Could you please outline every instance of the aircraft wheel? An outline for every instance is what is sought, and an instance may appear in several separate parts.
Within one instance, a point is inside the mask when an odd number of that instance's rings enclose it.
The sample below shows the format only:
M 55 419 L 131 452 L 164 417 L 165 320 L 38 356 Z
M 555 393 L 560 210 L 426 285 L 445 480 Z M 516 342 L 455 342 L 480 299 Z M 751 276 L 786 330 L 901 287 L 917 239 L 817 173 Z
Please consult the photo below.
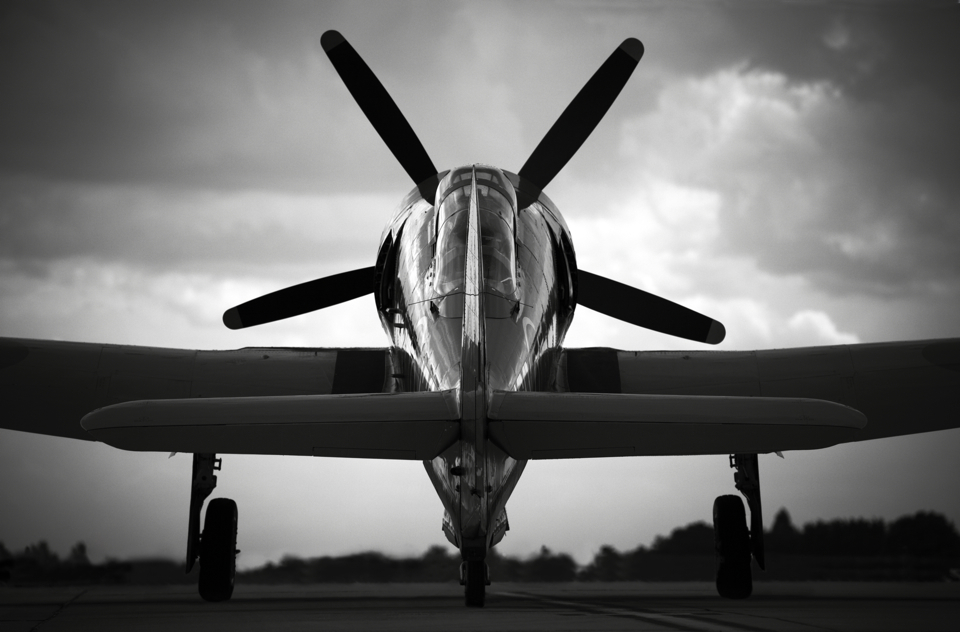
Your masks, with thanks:
M 483 607 L 485 601 L 486 571 L 486 563 L 482 560 L 477 561 L 469 561 L 465 562 L 466 566 L 465 581 L 465 604 L 469 607 Z
M 716 585 L 718 593 L 723 597 L 733 599 L 742 599 L 750 596 L 752 592 L 752 578 L 750 562 L 750 535 L 746 523 L 745 511 L 740 496 L 726 495 L 716 498 L 713 510 L 717 562 Z
M 204 528 L 201 538 L 199 555 L 200 569 L 198 586 L 200 595 L 204 600 L 214 602 L 229 600 L 233 593 L 236 567 L 238 510 L 236 502 L 231 499 L 220 498 L 210 501 L 206 513 Z

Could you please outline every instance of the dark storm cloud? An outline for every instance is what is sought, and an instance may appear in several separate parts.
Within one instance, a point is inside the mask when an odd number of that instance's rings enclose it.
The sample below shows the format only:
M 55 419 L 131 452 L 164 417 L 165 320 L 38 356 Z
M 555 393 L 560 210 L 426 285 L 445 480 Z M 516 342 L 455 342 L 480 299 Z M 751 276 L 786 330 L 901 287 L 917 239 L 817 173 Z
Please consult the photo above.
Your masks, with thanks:
M 715 27 L 703 31 L 709 45 L 662 61 L 666 67 L 688 76 L 703 77 L 737 65 L 742 76 L 772 74 L 786 78 L 785 91 L 811 88 L 835 91 L 828 104 L 805 119 L 802 128 L 817 149 L 792 154 L 790 145 L 773 143 L 745 156 L 728 153 L 715 163 L 727 162 L 720 179 L 700 178 L 726 193 L 721 223 L 726 249 L 756 257 L 760 267 L 777 274 L 803 274 L 834 293 L 861 292 L 891 296 L 958 290 L 955 283 L 960 276 L 960 179 L 960 157 L 956 144 L 960 134 L 960 37 L 960 6 L 943 3 L 744 3 L 731 3 L 715 13 Z M 702 23 L 704 15 L 681 14 L 678 20 Z
M 960 134 L 960 119 L 950 114 L 960 102 L 960 5 L 902 3 L 891 6 L 781 6 L 775 11 L 732 11 L 726 16 L 751 66 L 781 72 L 796 81 L 828 81 L 842 89 L 844 97 L 880 112 L 870 134 L 878 150 L 898 159 L 906 177 L 920 176 L 953 184 L 956 179 L 957 154 L 953 143 Z
M 368 149 L 379 140 L 356 109 L 318 44 L 321 33 L 340 21 L 339 5 L 304 3 L 66 3 L 22 2 L 4 5 L 0 30 L 0 74 L 3 78 L 3 95 L 0 99 L 0 169 L 8 172 L 104 182 L 175 182 L 181 185 L 230 188 L 271 188 L 340 191 L 361 186 L 368 190 L 390 190 L 407 185 L 402 171 L 383 146 Z M 370 179 L 359 167 L 376 168 L 381 177 Z M 379 16 L 389 20 L 389 9 L 378 5 Z
M 818 272 L 822 282 L 848 292 L 852 285 L 879 292 L 917 291 L 934 284 L 953 283 L 960 277 L 960 182 L 957 177 L 960 160 L 956 144 L 960 134 L 960 37 L 960 8 L 903 6 L 874 8 L 821 6 L 814 9 L 784 8 L 771 15 L 730 14 L 747 44 L 752 66 L 782 72 L 795 81 L 828 81 L 839 88 L 850 114 L 818 128 L 818 140 L 848 173 L 844 189 L 829 201 L 837 204 L 825 213 L 819 241 L 801 233 L 792 249 L 776 243 L 762 250 L 760 262 L 777 271 Z M 871 231 L 883 231 L 883 241 L 872 249 L 874 256 L 862 256 L 850 243 L 862 238 L 869 247 Z M 822 237 L 833 233 L 847 236 L 832 242 Z M 733 221 L 734 235 L 744 228 Z
M 780 4 L 758 7 L 747 4 L 724 13 L 724 18 L 734 35 L 728 42 L 749 59 L 753 66 L 781 71 L 797 80 L 829 79 L 857 98 L 885 99 L 893 91 L 919 86 L 950 99 L 960 98 L 960 82 L 956 75 L 957 30 L 960 26 L 960 12 L 955 3 L 878 3 L 844 4 L 827 2 L 819 4 Z
M 249 266 L 372 259 L 380 223 L 411 183 L 360 112 L 319 46 L 320 35 L 331 26 L 349 31 L 363 17 L 335 3 L 171 2 L 14 2 L 0 8 L 0 256 L 20 269 L 43 273 L 45 261 L 86 258 L 177 270 L 223 266 L 234 275 Z M 400 44 L 405 28 L 374 40 L 367 56 L 387 85 L 403 85 L 402 63 L 381 48 Z M 398 24 L 426 10 L 410 4 L 401 9 L 388 4 L 375 6 L 379 19 Z M 430 12 L 442 19 L 445 10 L 434 7 Z
M 816 276 L 826 288 L 896 293 L 918 280 L 948 280 L 957 276 L 958 199 L 956 140 L 960 125 L 953 113 L 960 98 L 957 10 L 833 3 L 666 3 L 567 5 L 536 3 L 501 5 L 375 4 L 365 11 L 334 3 L 29 3 L 5 4 L 0 33 L 0 68 L 4 87 L 0 101 L 0 171 L 47 183 L 60 181 L 199 189 L 403 193 L 411 184 L 360 113 L 319 47 L 320 33 L 333 26 L 347 34 L 396 98 L 439 167 L 480 159 L 516 170 L 565 106 L 610 51 L 624 36 L 640 36 L 648 52 L 616 105 L 560 177 L 602 182 L 620 168 L 618 119 L 653 110 L 665 87 L 739 66 L 746 73 L 778 72 L 796 87 L 825 82 L 840 89 L 843 109 L 803 122 L 821 148 L 799 161 L 775 153 L 716 156 L 716 163 L 736 166 L 740 172 L 721 171 L 710 187 L 727 192 L 720 219 L 724 248 L 756 258 L 765 271 Z M 3 203 L 4 251 L 21 256 L 100 252 L 149 258 L 161 239 L 141 243 L 117 235 L 155 234 L 190 252 L 225 256 L 222 244 L 202 242 L 212 223 L 196 225 L 187 213 L 163 229 L 152 219 L 116 218 L 116 229 L 80 225 L 90 215 L 62 203 L 25 209 L 9 199 L 53 200 L 32 191 L 13 191 L 8 177 Z M 248 225 L 230 239 L 279 257 L 311 248 L 299 235 L 251 231 Z M 820 186 L 824 160 L 831 160 L 829 194 L 814 202 L 825 206 L 812 215 L 797 207 L 795 181 Z M 758 191 L 744 196 L 741 176 Z

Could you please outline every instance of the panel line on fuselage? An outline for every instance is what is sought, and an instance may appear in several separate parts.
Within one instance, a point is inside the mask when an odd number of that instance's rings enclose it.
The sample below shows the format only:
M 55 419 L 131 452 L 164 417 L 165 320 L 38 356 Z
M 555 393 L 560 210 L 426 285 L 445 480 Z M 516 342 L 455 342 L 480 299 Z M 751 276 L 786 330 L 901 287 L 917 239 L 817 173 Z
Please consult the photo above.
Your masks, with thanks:
M 483 559 L 486 548 L 486 507 L 485 462 L 486 388 L 484 353 L 484 316 L 482 294 L 484 283 L 481 261 L 481 242 L 476 175 L 472 168 L 467 224 L 463 293 L 464 301 L 461 358 L 461 376 L 460 389 L 461 401 L 460 440 L 462 473 L 461 477 L 460 514 L 461 550 L 466 559 Z
M 518 212 L 513 178 L 498 169 L 478 164 L 450 170 L 438 186 L 436 207 L 425 203 L 412 192 L 403 201 L 406 210 L 397 212 L 387 232 L 397 242 L 396 304 L 382 307 L 384 314 L 395 314 L 401 328 L 382 315 L 384 326 L 394 343 L 395 366 L 402 367 L 400 390 L 458 390 L 461 409 L 460 440 L 424 466 L 445 508 L 444 533 L 467 559 L 482 559 L 509 527 L 504 507 L 525 466 L 487 438 L 487 395 L 494 390 L 551 390 L 556 379 L 560 341 L 572 314 L 558 306 L 558 244 L 566 226 L 556 220 L 557 211 L 545 196 Z

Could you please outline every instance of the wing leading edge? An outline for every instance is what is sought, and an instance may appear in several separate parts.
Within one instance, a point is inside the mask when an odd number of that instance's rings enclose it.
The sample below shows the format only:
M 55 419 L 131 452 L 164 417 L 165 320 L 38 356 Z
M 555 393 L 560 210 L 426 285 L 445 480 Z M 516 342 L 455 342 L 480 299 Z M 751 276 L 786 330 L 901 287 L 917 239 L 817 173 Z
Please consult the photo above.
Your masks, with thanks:
M 114 447 L 126 450 L 237 454 L 291 455 L 393 459 L 430 460 L 459 439 L 459 403 L 454 391 L 430 392 L 197 399 L 181 399 L 127 402 L 100 409 L 84 416 L 82 427 L 97 439 Z
M 512 457 L 519 459 L 542 459 L 629 456 L 758 453 L 788 450 L 825 448 L 849 440 L 868 423 L 860 412 L 843 405 L 820 400 L 793 398 L 606 394 L 591 393 L 496 392 L 489 413 L 491 439 Z

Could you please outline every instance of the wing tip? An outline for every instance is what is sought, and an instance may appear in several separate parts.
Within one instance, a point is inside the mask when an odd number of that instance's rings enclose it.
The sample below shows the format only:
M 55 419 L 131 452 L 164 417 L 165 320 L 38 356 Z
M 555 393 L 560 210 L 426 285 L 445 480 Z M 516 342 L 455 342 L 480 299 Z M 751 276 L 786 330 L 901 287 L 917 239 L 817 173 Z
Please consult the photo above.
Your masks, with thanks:
M 641 41 L 636 38 L 628 38 L 620 45 L 619 49 L 626 53 L 637 62 L 639 62 L 645 51 L 644 47 Z
M 335 48 L 346 41 L 344 37 L 336 30 L 328 30 L 321 35 L 321 45 L 325 53 L 328 53 Z

